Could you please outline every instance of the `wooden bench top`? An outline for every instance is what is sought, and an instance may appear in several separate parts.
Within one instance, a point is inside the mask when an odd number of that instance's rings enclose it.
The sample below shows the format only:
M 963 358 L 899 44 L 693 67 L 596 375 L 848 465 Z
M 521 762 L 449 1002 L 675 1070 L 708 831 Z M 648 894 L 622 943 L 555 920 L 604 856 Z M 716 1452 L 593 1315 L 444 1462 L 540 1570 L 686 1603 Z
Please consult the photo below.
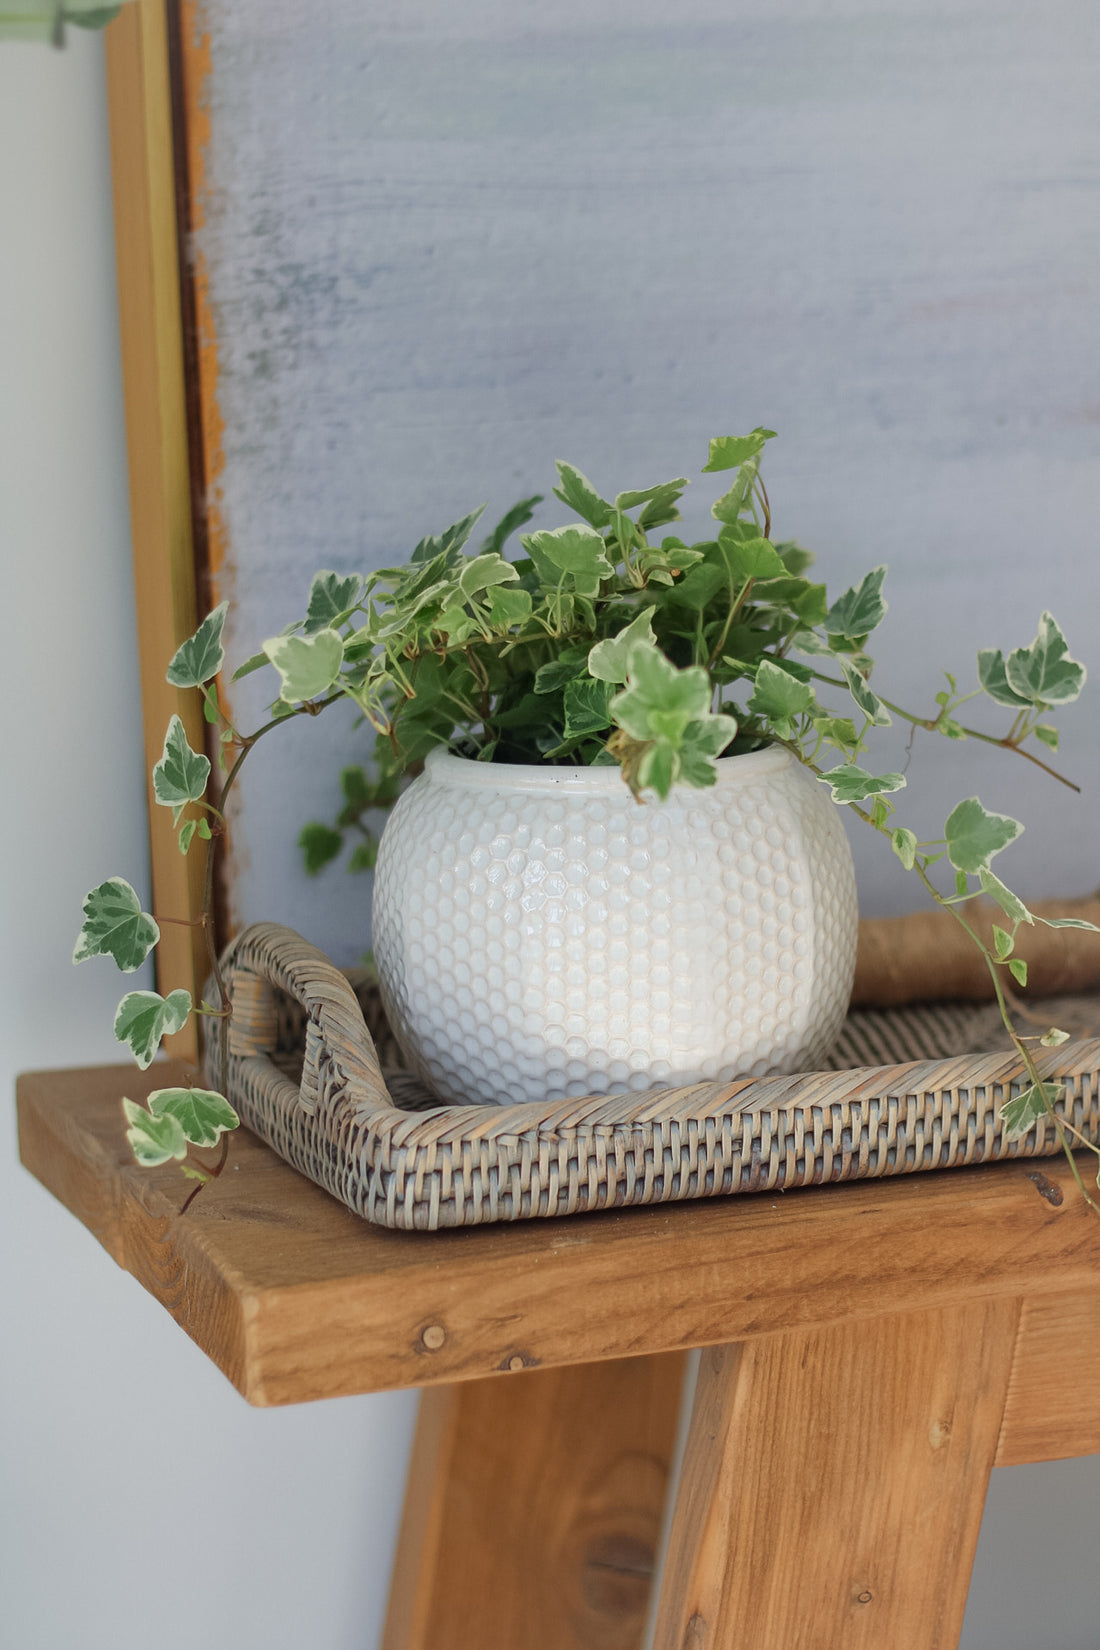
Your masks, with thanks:
M 145 1171 L 130 1159 L 119 1101 L 181 1079 L 183 1068 L 163 1064 L 144 1074 L 128 1065 L 27 1074 L 18 1081 L 21 1156 L 25 1165 L 165 1307 L 250 1401 L 265 1406 L 361 1392 L 462 1381 L 521 1368 L 574 1364 L 743 1340 L 788 1330 L 1004 1296 L 1096 1300 L 1083 1334 L 1100 1358 L 1100 1221 L 1083 1206 L 1064 1161 L 1053 1158 L 787 1192 L 431 1234 L 397 1233 L 369 1226 L 302 1177 L 244 1129 L 232 1138 L 227 1169 L 179 1216 L 189 1188 L 174 1165 Z

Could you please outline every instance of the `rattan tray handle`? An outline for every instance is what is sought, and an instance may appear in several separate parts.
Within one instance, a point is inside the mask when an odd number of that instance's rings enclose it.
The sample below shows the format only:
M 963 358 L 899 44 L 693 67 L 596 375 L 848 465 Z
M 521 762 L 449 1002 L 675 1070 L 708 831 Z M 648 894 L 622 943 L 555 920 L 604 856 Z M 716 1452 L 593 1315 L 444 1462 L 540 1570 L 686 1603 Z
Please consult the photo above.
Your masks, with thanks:
M 357 999 L 345 977 L 320 951 L 284 927 L 272 924 L 251 925 L 228 949 L 223 960 L 223 974 L 232 1007 L 228 1043 L 231 1068 L 245 1062 L 270 1085 L 293 1087 L 269 1058 L 276 1045 L 278 1018 L 275 990 L 279 986 L 300 1004 L 307 1014 L 304 1062 L 297 1103 L 308 1116 L 315 1113 L 322 1081 L 340 1080 L 351 1102 L 389 1109 L 393 1104 L 383 1079 L 374 1043 Z M 215 1038 L 206 1057 L 213 1078 L 222 1079 Z

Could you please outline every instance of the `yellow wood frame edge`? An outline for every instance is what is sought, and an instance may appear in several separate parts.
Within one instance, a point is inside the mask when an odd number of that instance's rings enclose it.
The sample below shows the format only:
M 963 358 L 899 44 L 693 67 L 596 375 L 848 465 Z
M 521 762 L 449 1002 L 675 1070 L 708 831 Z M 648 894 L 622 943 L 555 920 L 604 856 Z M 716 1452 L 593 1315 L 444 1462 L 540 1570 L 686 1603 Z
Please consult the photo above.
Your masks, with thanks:
M 105 37 L 122 357 L 146 768 L 148 776 L 160 755 L 170 715 L 179 713 L 193 748 L 204 748 L 204 726 L 196 693 L 174 690 L 164 679 L 169 658 L 198 622 L 193 550 L 167 20 L 165 0 L 133 0 L 108 27 Z M 154 804 L 148 778 L 153 909 L 158 919 L 195 919 L 202 910 L 202 854 L 180 855 L 169 810 Z M 183 986 L 198 1000 L 208 964 L 202 931 L 171 922 L 163 926 L 157 964 L 158 987 L 163 991 Z M 194 1021 L 166 1045 L 178 1058 L 196 1058 Z

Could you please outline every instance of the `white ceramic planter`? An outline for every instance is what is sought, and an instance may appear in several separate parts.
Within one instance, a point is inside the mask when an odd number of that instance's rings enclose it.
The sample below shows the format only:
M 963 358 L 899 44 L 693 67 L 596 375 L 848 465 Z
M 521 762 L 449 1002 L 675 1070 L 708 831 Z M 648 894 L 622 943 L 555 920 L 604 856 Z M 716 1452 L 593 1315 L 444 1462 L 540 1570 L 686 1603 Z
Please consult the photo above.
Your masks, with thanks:
M 617 769 L 492 765 L 432 751 L 424 771 L 397 803 L 383 835 L 375 877 L 373 942 L 387 1014 L 412 1064 L 446 1101 L 513 1103 L 813 1068 L 836 1036 L 845 1013 L 854 967 L 857 920 L 854 874 L 846 835 L 830 793 L 781 748 L 720 760 L 718 783 L 706 791 L 677 786 L 667 801 L 634 802 Z

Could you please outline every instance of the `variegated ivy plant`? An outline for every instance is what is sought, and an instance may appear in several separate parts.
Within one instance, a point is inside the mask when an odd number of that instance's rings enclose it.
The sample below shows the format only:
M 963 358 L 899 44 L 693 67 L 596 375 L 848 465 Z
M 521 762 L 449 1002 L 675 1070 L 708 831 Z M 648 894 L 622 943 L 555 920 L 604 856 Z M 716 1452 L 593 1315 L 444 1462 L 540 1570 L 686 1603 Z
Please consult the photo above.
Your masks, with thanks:
M 1030 1044 L 1012 1025 L 1006 979 L 1026 985 L 1026 963 L 1014 953 L 1020 926 L 1040 921 L 992 870 L 992 861 L 1024 828 L 971 796 L 953 807 L 937 840 L 922 840 L 895 815 L 904 774 L 875 772 L 868 747 L 892 718 L 952 740 L 975 738 L 1022 757 L 1061 780 L 1047 759 L 1059 744 L 1051 713 L 1078 698 L 1086 677 L 1052 615 L 1043 613 L 1034 640 L 1010 651 L 979 650 L 976 688 L 962 689 L 950 673 L 927 715 L 907 711 L 872 688 L 868 641 L 886 613 L 881 566 L 833 601 L 809 573 L 813 557 L 795 543 L 774 541 L 760 458 L 773 432 L 758 428 L 750 436 L 712 439 L 704 473 L 726 472 L 730 483 L 713 505 L 714 535 L 694 544 L 657 531 L 678 519 L 685 477 L 607 499 L 574 466 L 560 462 L 555 496 L 579 521 L 522 535 L 520 556 L 504 555 L 510 536 L 529 522 L 540 497 L 523 500 L 474 549 L 469 546 L 481 510 L 417 545 L 408 561 L 364 576 L 319 572 L 311 583 L 306 612 L 243 664 L 233 678 L 273 668 L 280 684 L 266 723 L 241 735 L 218 694 L 226 604 L 212 612 L 170 661 L 168 681 L 201 693 L 206 718 L 219 732 L 219 778 L 173 716 L 153 778 L 156 801 L 173 809 L 181 853 L 202 844 L 207 857 L 206 929 L 216 1001 L 194 1005 L 187 991 L 128 993 L 119 1005 L 115 1033 L 147 1068 L 164 1034 L 180 1030 L 191 1013 L 228 1017 L 212 936 L 212 866 L 232 785 L 254 743 L 284 721 L 349 699 L 374 731 L 374 772 L 351 766 L 341 774 L 345 806 L 334 824 L 308 824 L 300 838 L 309 871 L 338 856 L 349 831 L 356 837 L 351 869 L 373 865 L 372 813 L 393 803 L 403 780 L 437 744 L 479 761 L 618 765 L 635 796 L 652 806 L 677 784 L 704 788 L 715 783 L 717 759 L 780 742 L 890 845 L 936 903 L 953 913 L 985 958 L 998 1004 L 1030 1081 L 1001 1113 L 1010 1138 L 1050 1116 L 1071 1161 L 1072 1127 L 1056 1110 L 1061 1088 L 1040 1077 Z M 129 1140 L 141 1163 L 183 1162 L 190 1145 L 213 1146 L 237 1120 L 224 1096 L 200 1089 L 155 1090 L 145 1108 L 125 1101 Z M 89 893 L 75 961 L 106 952 L 127 972 L 140 966 L 160 935 L 129 883 L 114 877 Z M 981 890 L 1004 914 L 988 947 L 968 919 L 964 902 Z M 962 705 L 981 696 L 1008 717 L 1007 729 L 990 731 L 961 723 Z M 1057 1045 L 1066 1035 L 1053 1028 L 1038 1042 Z M 218 1171 L 186 1165 L 200 1179 Z M 1092 926 L 1066 919 L 1048 926 Z

